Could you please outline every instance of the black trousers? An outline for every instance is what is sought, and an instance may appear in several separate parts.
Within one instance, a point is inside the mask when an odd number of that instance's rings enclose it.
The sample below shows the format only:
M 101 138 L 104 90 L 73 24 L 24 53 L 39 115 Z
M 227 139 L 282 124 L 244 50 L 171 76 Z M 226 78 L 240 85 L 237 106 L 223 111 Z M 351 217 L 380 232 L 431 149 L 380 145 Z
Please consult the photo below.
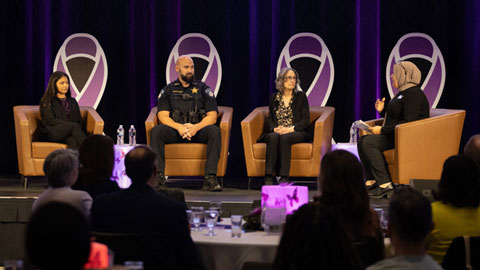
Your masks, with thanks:
M 289 176 L 291 157 L 291 148 L 292 144 L 303 142 L 306 142 L 308 139 L 307 135 L 303 132 L 296 131 L 287 134 L 281 135 L 277 133 L 273 132 L 266 134 L 264 140 L 267 145 L 265 175 L 273 175 L 274 172 L 277 171 L 279 176 L 283 176 L 285 177 Z
M 47 137 L 48 141 L 52 142 L 56 142 L 63 143 L 67 144 L 69 148 L 78 149 L 81 144 L 86 137 L 85 133 L 83 131 L 81 126 L 78 123 L 72 122 L 67 123 L 51 127 L 48 132 Z
M 378 135 L 366 135 L 361 137 L 360 137 L 357 145 L 358 153 L 364 168 L 366 180 L 376 180 L 376 183 L 380 185 L 386 183 L 391 182 L 391 177 L 389 173 L 387 165 L 384 157 L 383 152 L 389 149 L 393 149 L 395 147 L 394 136 Z
M 221 145 L 221 134 L 219 126 L 211 125 L 207 126 L 198 131 L 190 141 L 183 139 L 175 129 L 165 125 L 159 124 L 152 129 L 150 135 L 150 145 L 157 154 L 157 171 L 164 174 L 165 170 L 165 144 L 178 143 L 207 143 L 207 154 L 206 152 L 207 160 L 205 166 L 205 175 L 217 175 L 217 167 L 220 155 Z

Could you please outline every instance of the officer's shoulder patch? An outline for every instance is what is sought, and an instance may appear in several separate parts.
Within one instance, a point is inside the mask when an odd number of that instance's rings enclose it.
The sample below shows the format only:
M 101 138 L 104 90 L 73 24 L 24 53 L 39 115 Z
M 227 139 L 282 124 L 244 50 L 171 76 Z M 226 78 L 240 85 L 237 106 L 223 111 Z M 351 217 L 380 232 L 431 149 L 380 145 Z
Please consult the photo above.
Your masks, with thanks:
M 205 93 L 211 97 L 214 97 L 214 94 L 210 88 L 209 87 L 205 89 Z
M 165 89 L 162 89 L 159 94 L 158 97 L 158 98 L 162 98 L 160 97 L 165 93 Z

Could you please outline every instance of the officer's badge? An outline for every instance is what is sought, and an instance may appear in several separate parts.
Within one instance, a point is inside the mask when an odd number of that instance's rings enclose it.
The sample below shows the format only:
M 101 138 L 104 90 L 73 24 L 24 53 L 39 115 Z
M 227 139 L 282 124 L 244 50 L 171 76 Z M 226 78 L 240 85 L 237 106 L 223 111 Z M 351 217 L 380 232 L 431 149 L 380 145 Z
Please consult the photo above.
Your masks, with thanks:
M 198 88 L 194 87 L 192 90 L 192 93 L 195 94 L 198 92 Z

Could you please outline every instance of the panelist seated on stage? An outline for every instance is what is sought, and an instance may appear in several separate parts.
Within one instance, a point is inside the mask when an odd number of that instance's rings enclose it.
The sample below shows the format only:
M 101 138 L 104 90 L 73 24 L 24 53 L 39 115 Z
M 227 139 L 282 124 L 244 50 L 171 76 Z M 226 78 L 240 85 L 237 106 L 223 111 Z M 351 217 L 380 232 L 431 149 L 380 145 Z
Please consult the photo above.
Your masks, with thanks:
M 79 161 L 81 165 L 79 170 L 78 179 L 72 188 L 76 190 L 83 190 L 89 193 L 92 199 L 101 194 L 114 192 L 121 190 L 116 182 L 111 180 L 114 163 L 114 141 L 108 136 L 96 134 L 89 136 L 84 140 L 79 149 Z
M 158 158 L 157 163 L 157 176 L 159 185 L 165 186 L 165 144 L 194 142 L 207 144 L 205 171 L 205 176 L 203 186 L 203 190 L 214 191 L 221 191 L 221 186 L 219 185 L 216 177 L 217 173 L 217 167 L 220 156 L 221 146 L 221 135 L 220 128 L 216 125 L 218 110 L 216 101 L 213 93 L 209 86 L 202 82 L 194 80 L 194 64 L 192 59 L 187 56 L 180 56 L 177 61 L 175 68 L 178 74 L 178 80 L 171 83 L 161 90 L 158 100 L 158 117 L 160 124 L 156 126 L 151 130 L 150 145 L 156 153 Z
M 77 181 L 79 162 L 77 157 L 78 155 L 77 151 L 70 149 L 60 149 L 52 152 L 46 157 L 43 168 L 48 182 L 49 187 L 44 192 L 40 194 L 38 198 L 33 204 L 33 211 L 43 205 L 53 201 L 67 203 L 75 207 L 83 213 L 87 218 L 90 214 L 90 210 L 92 203 L 92 198 L 87 192 L 79 190 L 72 190 L 71 186 Z
M 419 85 L 421 78 L 421 73 L 417 66 L 411 62 L 403 61 L 394 65 L 393 74 L 391 74 L 392 86 L 400 91 L 390 101 L 385 109 L 385 98 L 376 100 L 375 107 L 378 113 L 384 115 L 384 122 L 382 126 L 377 126 L 371 127 L 371 134 L 360 137 L 358 144 L 358 153 L 365 170 L 365 175 L 367 182 L 374 182 L 369 188 L 369 195 L 375 198 L 380 198 L 386 196 L 393 191 L 394 187 L 392 181 L 383 153 L 386 150 L 395 148 L 395 126 L 401 124 L 430 117 L 430 107 L 426 97 Z
M 258 141 L 263 141 L 267 143 L 265 170 L 265 184 L 273 184 L 273 174 L 280 176 L 280 182 L 288 182 L 289 180 L 291 157 L 291 146 L 296 143 L 306 142 L 312 139 L 313 132 L 307 131 L 310 121 L 310 116 L 308 100 L 306 94 L 298 89 L 300 82 L 298 72 L 292 68 L 284 68 L 279 73 L 275 81 L 278 92 L 271 95 L 269 101 L 269 110 L 265 133 Z
M 82 118 L 80 112 L 79 106 L 76 100 L 72 98 L 69 90 L 70 80 L 66 73 L 59 71 L 55 71 L 50 77 L 46 90 L 40 101 L 41 122 L 43 126 L 40 130 L 40 138 L 47 141 L 67 144 L 69 148 L 78 149 L 86 136 L 82 128 Z
M 91 212 L 92 230 L 98 232 L 121 234 L 137 234 L 142 240 L 143 246 L 148 252 L 145 256 L 149 269 L 198 269 L 199 265 L 188 225 L 188 222 L 184 206 L 156 192 L 153 187 L 156 183 L 156 153 L 148 146 L 137 146 L 128 153 L 125 158 L 126 173 L 132 180 L 131 186 L 127 189 L 112 193 L 106 194 L 96 197 L 93 203 Z

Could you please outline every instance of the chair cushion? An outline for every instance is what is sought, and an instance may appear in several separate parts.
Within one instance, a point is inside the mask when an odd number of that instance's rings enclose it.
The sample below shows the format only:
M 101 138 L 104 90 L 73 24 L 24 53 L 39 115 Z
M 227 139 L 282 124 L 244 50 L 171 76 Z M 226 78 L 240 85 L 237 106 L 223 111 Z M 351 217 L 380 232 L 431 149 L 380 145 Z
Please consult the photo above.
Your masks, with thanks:
M 389 149 L 391 150 L 387 150 L 383 152 L 385 159 L 387 164 L 394 164 L 395 162 L 395 149 Z
M 46 158 L 49 154 L 55 150 L 60 149 L 66 149 L 68 146 L 65 144 L 60 143 L 42 142 L 32 142 L 32 157 L 35 158 Z
M 312 154 L 313 144 L 311 143 L 299 143 L 292 145 L 291 155 L 291 159 L 308 159 L 308 160 L 312 158 Z M 253 144 L 253 155 L 255 159 L 262 159 L 264 160 L 266 156 L 266 143 L 257 143 Z
M 165 147 L 165 155 L 166 159 L 206 159 L 206 151 L 207 145 L 200 143 L 176 143 L 174 144 L 167 144 Z

